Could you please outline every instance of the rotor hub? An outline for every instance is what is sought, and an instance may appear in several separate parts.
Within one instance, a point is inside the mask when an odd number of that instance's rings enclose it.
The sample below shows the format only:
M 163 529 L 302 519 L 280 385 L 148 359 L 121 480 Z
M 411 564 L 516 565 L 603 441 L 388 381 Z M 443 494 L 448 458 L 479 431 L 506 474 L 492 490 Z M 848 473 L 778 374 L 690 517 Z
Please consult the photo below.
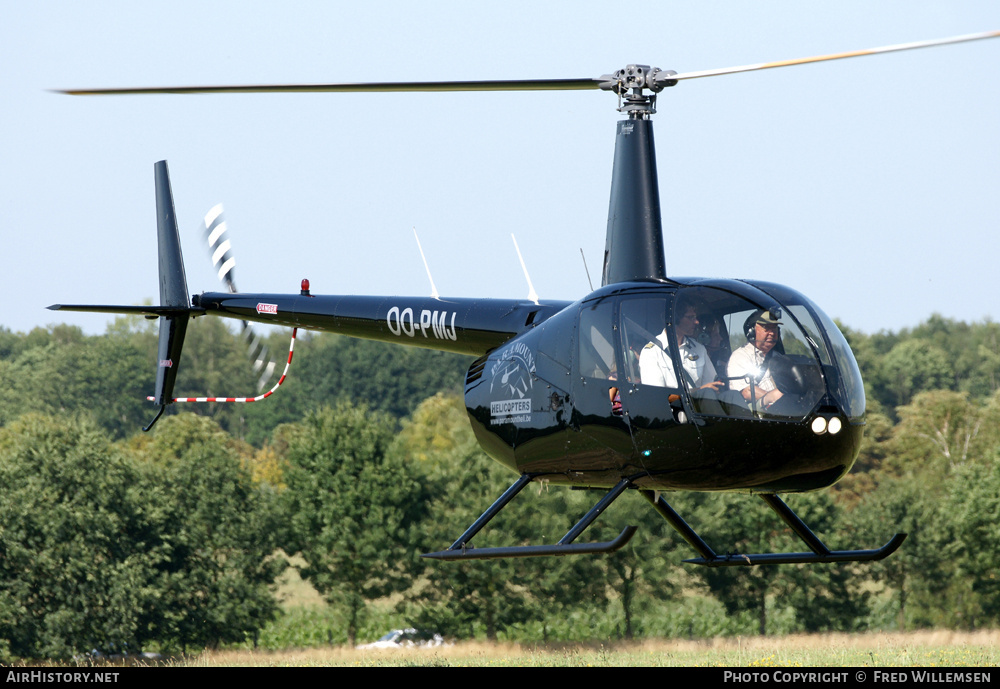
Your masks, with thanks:
M 602 76 L 600 89 L 613 91 L 619 95 L 619 111 L 626 113 L 632 118 L 644 119 L 655 113 L 656 93 L 667 87 L 676 85 L 677 80 L 670 78 L 678 73 L 672 70 L 664 70 L 646 65 L 630 64 L 612 74 Z M 654 92 L 648 94 L 643 91 L 647 90 Z

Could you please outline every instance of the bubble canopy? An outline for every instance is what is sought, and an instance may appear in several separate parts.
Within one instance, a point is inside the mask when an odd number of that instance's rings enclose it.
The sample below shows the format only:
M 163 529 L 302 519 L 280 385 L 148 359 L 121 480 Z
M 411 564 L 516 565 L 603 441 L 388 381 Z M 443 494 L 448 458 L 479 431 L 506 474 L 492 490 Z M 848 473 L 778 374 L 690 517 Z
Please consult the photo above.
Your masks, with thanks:
M 724 385 L 705 388 L 706 377 L 683 374 L 678 379 L 689 392 L 695 413 L 713 416 L 738 416 L 748 412 L 756 418 L 803 420 L 819 406 L 836 407 L 850 423 L 864 420 L 865 396 L 859 368 L 848 343 L 836 325 L 817 305 L 796 290 L 774 283 L 727 280 L 679 280 L 684 286 L 676 290 L 671 302 L 661 297 L 660 320 L 664 322 L 657 328 L 657 304 L 622 304 L 622 334 L 625 360 L 643 358 L 632 353 L 637 350 L 635 343 L 652 332 L 670 353 L 675 367 L 686 371 L 698 368 L 698 357 L 708 358 L 702 368 L 710 368 Z M 646 349 L 655 338 L 648 338 L 641 346 Z M 781 394 L 765 395 L 776 388 Z M 766 338 L 758 342 L 757 335 L 763 333 Z M 643 383 L 640 369 L 637 381 Z M 697 345 L 684 342 L 693 339 Z

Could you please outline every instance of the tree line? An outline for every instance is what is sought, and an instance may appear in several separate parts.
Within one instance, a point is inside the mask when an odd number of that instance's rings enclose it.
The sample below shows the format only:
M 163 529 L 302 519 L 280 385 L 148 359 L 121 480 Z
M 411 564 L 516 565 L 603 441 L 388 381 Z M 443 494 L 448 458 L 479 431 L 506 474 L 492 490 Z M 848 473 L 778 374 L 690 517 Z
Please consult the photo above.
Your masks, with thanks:
M 1000 381 L 996 323 L 960 324 L 935 316 L 914 330 L 866 335 L 845 329 L 866 379 L 869 425 L 856 469 L 832 490 L 784 497 L 832 548 L 877 547 L 898 529 L 910 534 L 900 551 L 881 563 L 706 569 L 680 564 L 690 549 L 639 496 L 625 496 L 604 513 L 588 537 L 608 541 L 627 523 L 641 527 L 633 542 L 613 556 L 426 563 L 418 554 L 447 547 L 516 477 L 482 454 L 472 436 L 459 392 L 467 361 L 462 357 L 323 335 L 299 343 L 289 381 L 279 393 L 256 405 L 205 405 L 163 418 L 150 435 L 135 432 L 152 417 L 144 397 L 153 387 L 156 331 L 140 320 L 120 319 L 103 336 L 85 336 L 75 327 L 55 326 L 22 334 L 0 329 L 0 657 L 64 657 L 94 649 L 186 649 L 252 640 L 280 613 L 272 583 L 287 563 L 281 553 L 301 555 L 300 572 L 339 614 L 338 638 L 353 644 L 372 616 L 372 603 L 393 600 L 400 619 L 460 638 L 580 639 L 597 629 L 622 638 L 749 633 L 927 627 L 976 628 L 995 625 L 1000 614 L 1000 585 L 994 571 L 1000 546 Z M 752 553 L 799 548 L 764 503 L 747 496 L 682 492 L 670 501 L 713 545 Z M 217 319 L 197 319 L 188 333 L 177 394 L 243 395 L 255 384 L 239 340 Z M 595 501 L 592 493 L 544 486 L 525 491 L 476 539 L 479 546 L 550 542 L 562 535 Z M 287 348 L 286 334 L 271 337 L 272 352 Z

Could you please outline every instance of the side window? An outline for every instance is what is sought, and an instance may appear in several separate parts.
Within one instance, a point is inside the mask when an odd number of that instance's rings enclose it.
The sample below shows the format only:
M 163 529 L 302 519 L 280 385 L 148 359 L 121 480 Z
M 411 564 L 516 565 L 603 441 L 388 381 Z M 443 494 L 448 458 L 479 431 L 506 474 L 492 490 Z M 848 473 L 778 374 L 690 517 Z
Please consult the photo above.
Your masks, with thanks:
M 578 345 L 578 357 L 579 377 L 574 383 L 576 392 L 574 405 L 579 414 L 605 416 L 610 412 L 613 416 L 621 416 L 621 398 L 617 381 L 619 373 L 615 352 L 614 302 L 610 300 L 597 300 L 582 304 L 579 314 Z
M 550 318 L 537 327 L 540 331 L 536 369 L 536 375 L 541 379 L 563 390 L 568 390 L 571 367 L 571 359 L 574 349 L 575 339 L 576 313 L 572 310 L 567 310 Z
M 629 383 L 667 387 L 677 387 L 666 327 L 669 302 L 666 297 L 632 298 L 621 303 L 621 328 L 624 366 L 625 370 L 624 381 Z
M 614 304 L 610 301 L 598 301 L 583 304 L 580 311 L 579 346 L 579 373 L 584 378 L 597 378 L 605 381 L 611 379 L 611 375 L 617 375 L 617 370 L 614 352 L 613 311 Z

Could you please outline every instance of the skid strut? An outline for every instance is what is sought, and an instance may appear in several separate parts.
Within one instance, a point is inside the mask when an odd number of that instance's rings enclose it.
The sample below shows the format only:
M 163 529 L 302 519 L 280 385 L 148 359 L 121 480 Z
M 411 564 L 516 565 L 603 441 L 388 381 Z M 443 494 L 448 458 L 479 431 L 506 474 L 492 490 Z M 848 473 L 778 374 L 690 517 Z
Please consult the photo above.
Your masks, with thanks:
M 421 555 L 426 558 L 445 560 L 489 559 L 511 557 L 528 557 L 558 555 L 608 553 L 618 550 L 628 542 L 637 530 L 636 526 L 628 526 L 613 541 L 578 544 L 572 543 L 603 511 L 631 485 L 631 479 L 623 479 L 574 525 L 557 544 L 548 545 L 478 548 L 468 545 L 469 541 L 533 479 L 525 473 L 446 550 Z

